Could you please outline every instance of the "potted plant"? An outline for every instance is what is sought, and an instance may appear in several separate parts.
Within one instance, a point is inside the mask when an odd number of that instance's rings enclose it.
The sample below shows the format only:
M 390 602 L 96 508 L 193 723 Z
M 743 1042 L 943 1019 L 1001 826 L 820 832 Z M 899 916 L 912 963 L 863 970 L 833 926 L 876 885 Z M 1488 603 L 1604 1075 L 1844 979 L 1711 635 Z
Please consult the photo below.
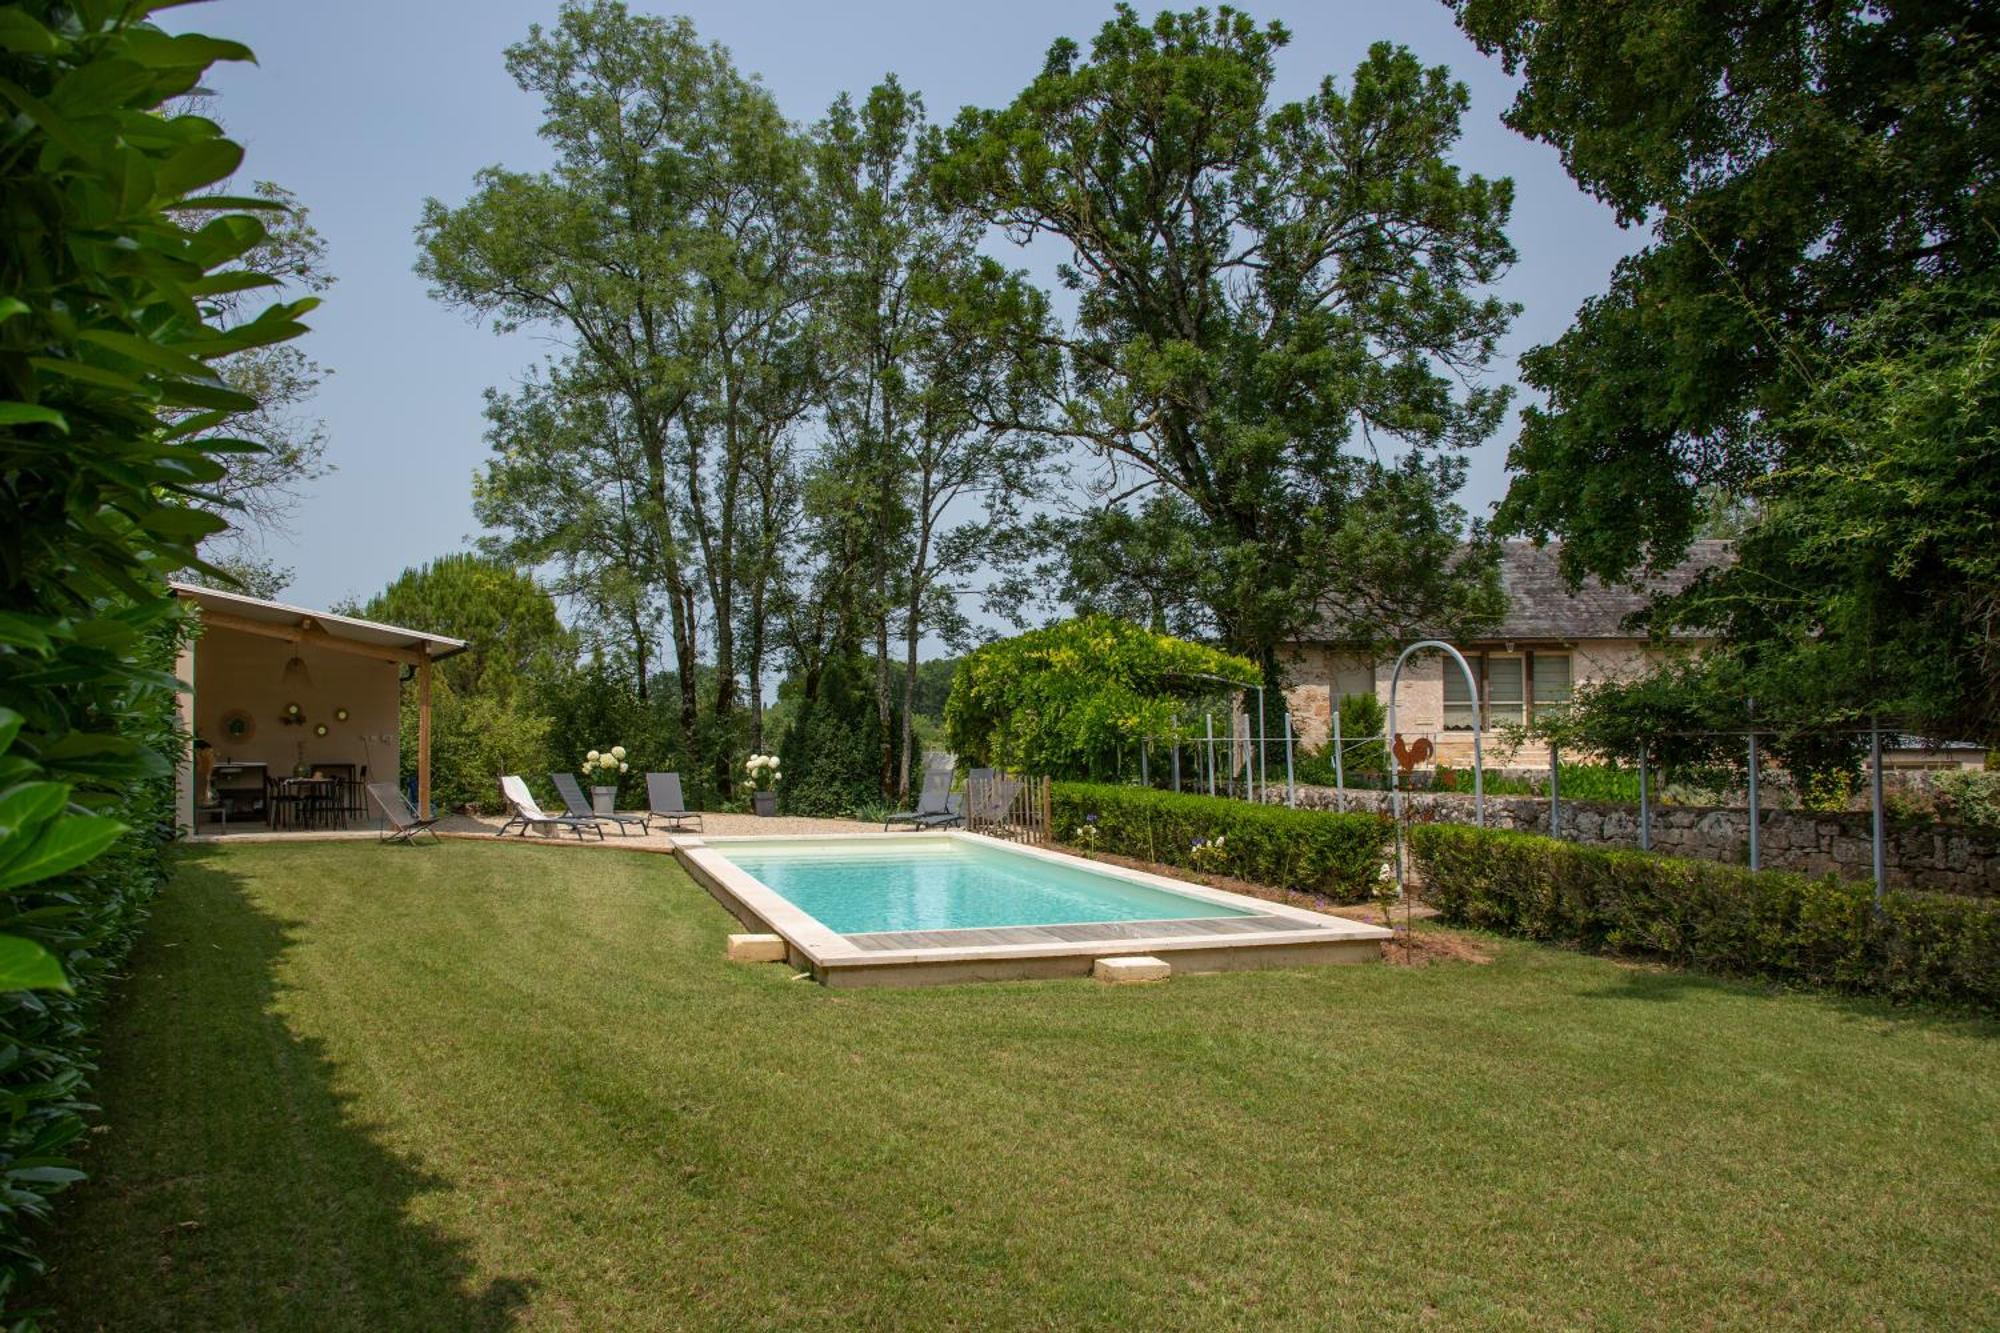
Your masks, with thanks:
M 615 813 L 617 794 L 617 777 L 629 771 L 629 765 L 625 762 L 627 752 L 622 745 L 615 745 L 604 751 L 588 750 L 582 769 L 583 776 L 592 780 L 592 806 L 595 813 L 605 815 Z
M 780 761 L 776 755 L 751 754 L 745 762 L 746 777 L 751 788 L 754 813 L 762 818 L 776 815 L 776 798 L 775 785 L 781 780 Z

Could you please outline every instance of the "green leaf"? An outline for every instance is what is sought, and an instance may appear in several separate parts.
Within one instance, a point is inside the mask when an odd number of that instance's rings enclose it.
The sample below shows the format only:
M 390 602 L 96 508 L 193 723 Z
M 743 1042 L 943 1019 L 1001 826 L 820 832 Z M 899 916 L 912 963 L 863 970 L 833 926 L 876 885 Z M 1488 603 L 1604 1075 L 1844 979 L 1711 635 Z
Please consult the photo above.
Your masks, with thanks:
M 136 379 L 95 365 L 71 359 L 44 357 L 30 357 L 29 364 L 35 369 L 115 390 L 141 398 L 149 398 L 151 393 L 146 386 Z
M 24 719 L 21 714 L 9 708 L 0 707 L 0 750 L 4 750 L 12 745 L 23 725 Z M 17 620 L 21 617 L 12 617 Z
M 170 35 L 160 30 L 146 27 L 132 27 L 125 31 L 124 55 L 151 68 L 202 69 L 217 61 L 244 61 L 253 59 L 250 49 L 239 43 L 195 33 Z
M 19 314 L 29 313 L 30 307 L 17 297 L 7 296 L 0 298 L 0 323 Z
M 119 780 L 171 773 L 172 766 L 156 748 L 135 738 L 109 733 L 73 731 L 43 749 L 39 757 L 49 769 Z M 142 679 L 165 673 L 131 672 L 127 676 Z
M 31 989 L 52 989 L 68 992 L 71 987 L 58 959 L 40 944 L 19 936 L 0 934 L 0 991 L 15 991 Z M 9 1179 L 25 1179 L 48 1183 L 63 1183 L 82 1178 L 82 1173 L 54 1167 L 32 1167 L 8 1172 Z
M 35 1166 L 14 1169 L 6 1173 L 8 1180 L 42 1184 L 71 1184 L 87 1179 L 86 1173 L 78 1169 L 52 1166 Z M 68 990 L 67 984 L 56 988 Z
M 0 401 L 0 425 L 35 424 L 46 424 L 51 425 L 68 434 L 68 422 L 61 413 L 39 405 L 8 401 Z
M 175 196 L 185 195 L 189 190 L 231 176 L 241 164 L 244 152 L 240 146 L 226 139 L 217 138 L 196 143 L 173 154 L 154 169 L 160 193 Z
M 146 338 L 113 330 L 91 329 L 78 333 L 78 340 L 105 348 L 127 358 L 178 376 L 201 378 L 208 374 L 207 367 L 200 361 Z
M 58 875 L 87 863 L 108 848 L 125 830 L 125 825 L 109 816 L 71 815 L 46 824 L 25 851 L 0 863 L 0 889 L 11 889 Z M 0 856 L 14 838 L 0 840 Z
M 59 44 L 55 35 L 29 15 L 16 8 L 0 10 L 0 49 L 25 54 L 38 55 L 56 52 Z
M 46 781 L 19 784 L 0 795 L 0 833 L 20 833 L 27 836 L 56 816 L 67 806 L 71 789 L 67 783 Z M 0 844 L 0 861 L 8 854 Z
M 0 610 L 0 641 L 14 648 L 33 648 L 38 652 L 46 652 L 50 643 L 47 630 L 32 617 L 9 610 Z

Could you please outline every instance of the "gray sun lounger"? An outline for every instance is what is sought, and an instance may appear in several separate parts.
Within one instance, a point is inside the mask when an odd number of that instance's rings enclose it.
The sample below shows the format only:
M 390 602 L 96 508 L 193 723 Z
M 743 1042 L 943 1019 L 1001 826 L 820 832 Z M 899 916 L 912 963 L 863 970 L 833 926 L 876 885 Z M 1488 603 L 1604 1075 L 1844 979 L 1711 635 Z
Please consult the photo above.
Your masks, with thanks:
M 920 825 L 925 828 L 947 828 L 964 824 L 963 801 L 963 793 L 954 792 L 947 795 L 945 810 L 942 813 L 925 818 Z
M 621 835 L 629 836 L 630 826 L 637 825 L 643 833 L 649 831 L 646 816 L 636 814 L 602 813 L 594 811 L 577 778 L 573 774 L 557 772 L 550 775 L 572 818 L 594 820 L 613 823 L 620 827 Z
M 947 771 L 925 772 L 919 797 L 913 810 L 894 813 L 884 819 L 885 832 L 897 824 L 907 824 L 913 827 L 922 827 L 932 822 L 951 817 L 950 790 L 952 775 Z
M 552 815 L 542 810 L 532 796 L 523 779 L 517 775 L 505 775 L 500 780 L 501 790 L 513 814 L 495 835 L 502 837 L 517 827 L 524 838 L 533 827 L 542 827 L 552 831 L 567 828 L 581 841 L 585 830 L 593 831 L 602 840 L 604 836 L 600 822 L 595 816 L 585 819 L 569 815 Z
M 380 842 L 413 842 L 418 835 L 428 832 L 437 841 L 435 829 L 438 819 L 420 817 L 402 791 L 394 783 L 369 783 L 366 790 L 381 811 L 388 826 L 383 832 Z
M 700 813 L 689 811 L 686 807 L 680 778 L 677 772 L 648 772 L 646 776 L 649 804 L 648 817 L 661 819 L 670 829 L 678 830 L 684 828 L 686 821 L 692 820 L 696 832 L 701 832 L 702 818 Z

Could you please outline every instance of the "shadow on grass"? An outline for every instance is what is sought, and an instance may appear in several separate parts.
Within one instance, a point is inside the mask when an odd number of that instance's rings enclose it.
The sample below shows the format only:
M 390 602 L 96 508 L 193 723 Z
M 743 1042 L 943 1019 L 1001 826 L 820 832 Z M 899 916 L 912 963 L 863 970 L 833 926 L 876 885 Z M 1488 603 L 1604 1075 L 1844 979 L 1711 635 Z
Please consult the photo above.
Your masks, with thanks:
M 259 907 L 226 858 L 204 849 L 183 854 L 104 1027 L 102 1069 L 94 1092 L 105 1119 L 82 1163 L 93 1177 L 65 1200 L 47 1250 L 51 1273 L 29 1302 L 54 1307 L 64 1328 L 506 1329 L 515 1326 L 534 1288 L 527 1278 L 478 1280 L 465 1244 L 411 1215 L 416 1200 L 449 1185 L 387 1149 L 334 1085 L 336 1070 L 318 1041 L 298 1038 L 279 1011 L 278 965 L 296 942 L 293 926 Z
M 1600 958 L 1617 969 L 1617 979 L 1611 984 L 1578 991 L 1579 998 L 1622 1000 L 1661 1003 L 1677 1001 L 1701 993 L 1773 999 L 1784 998 L 1808 1002 L 1893 1029 L 1936 1029 L 1984 1039 L 2000 1039 L 2000 1020 L 1972 1009 L 1930 1005 L 1899 1005 L 1887 999 L 1753 977 L 1729 976 L 1692 970 L 1667 964 L 1599 954 L 1582 955 Z

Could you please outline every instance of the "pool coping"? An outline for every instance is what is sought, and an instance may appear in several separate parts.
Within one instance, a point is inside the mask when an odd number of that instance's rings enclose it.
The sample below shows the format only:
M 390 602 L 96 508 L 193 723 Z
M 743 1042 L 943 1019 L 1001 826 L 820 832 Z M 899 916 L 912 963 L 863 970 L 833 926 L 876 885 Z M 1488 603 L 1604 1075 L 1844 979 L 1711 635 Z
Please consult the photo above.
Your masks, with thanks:
M 1380 957 L 1380 943 L 1393 935 L 1385 928 L 1051 850 L 957 830 L 897 834 L 859 833 L 787 835 L 672 836 L 675 854 L 692 876 L 746 925 L 784 938 L 789 961 L 829 986 L 907 985 L 976 980 L 1087 975 L 1096 958 L 1143 955 L 1165 957 L 1179 971 L 1218 971 L 1252 967 L 1363 961 Z M 733 843 L 877 841 L 956 840 L 998 848 L 1254 914 L 1297 922 L 1298 929 L 1217 936 L 1162 935 L 1154 937 L 867 950 L 849 941 L 727 859 L 719 849 Z

